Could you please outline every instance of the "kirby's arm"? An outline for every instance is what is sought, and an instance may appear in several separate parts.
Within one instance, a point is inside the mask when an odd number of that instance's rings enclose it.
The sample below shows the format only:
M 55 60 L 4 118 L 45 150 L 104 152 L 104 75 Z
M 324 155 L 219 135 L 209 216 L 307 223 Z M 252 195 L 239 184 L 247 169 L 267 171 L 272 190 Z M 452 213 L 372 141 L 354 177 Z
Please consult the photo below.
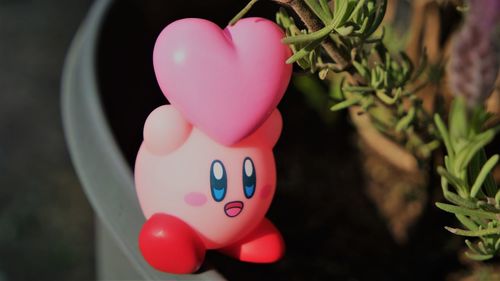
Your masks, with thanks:
M 145 147 L 152 153 L 158 155 L 167 155 L 182 145 L 188 137 L 192 129 L 192 125 L 188 123 L 176 109 L 170 105 L 164 105 L 155 109 L 148 117 L 145 123 L 143 133 Z
M 198 236 L 191 227 L 181 220 L 173 216 L 161 213 L 157 213 L 150 217 L 142 227 L 139 237 L 139 247 L 145 260 L 152 266 L 161 271 L 178 274 L 186 274 L 195 272 L 201 265 L 204 259 L 206 249 Z

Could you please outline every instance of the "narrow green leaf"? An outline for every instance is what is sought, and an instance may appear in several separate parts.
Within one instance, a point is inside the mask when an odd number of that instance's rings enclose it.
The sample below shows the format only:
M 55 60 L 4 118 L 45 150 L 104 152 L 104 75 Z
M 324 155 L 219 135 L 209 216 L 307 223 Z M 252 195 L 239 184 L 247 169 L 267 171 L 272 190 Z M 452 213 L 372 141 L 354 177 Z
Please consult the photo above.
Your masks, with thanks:
M 479 209 L 489 212 L 493 213 L 500 214 L 500 209 L 498 209 L 494 206 L 488 203 L 489 202 L 482 201 L 478 201 L 476 204 Z
M 457 214 L 456 215 L 457 219 L 466 227 L 470 230 L 478 230 L 479 228 L 477 224 L 473 221 L 471 220 L 467 217 L 463 215 Z
M 329 94 L 333 99 L 337 101 L 342 100 L 346 99 L 345 98 L 342 88 L 343 83 L 344 85 L 345 77 L 342 77 L 339 82 L 337 77 L 338 76 L 333 76 L 337 78 L 337 79 L 336 79 L 330 83 L 330 89 Z
M 465 242 L 468 247 L 473 253 L 474 254 L 481 254 L 480 250 L 469 240 L 467 239 L 465 239 Z
M 473 230 L 466 230 L 448 227 L 445 227 L 446 230 L 457 235 L 469 237 L 479 237 L 489 235 L 500 234 L 500 227 L 496 228 L 483 229 L 479 230 L 471 231 Z
M 286 63 L 289 64 L 293 63 L 305 57 L 306 56 L 317 47 L 318 47 L 321 42 L 321 40 L 316 40 L 308 44 L 290 57 L 290 58 L 287 59 Z
M 319 30 L 315 32 L 290 37 L 286 37 L 281 40 L 285 44 L 309 43 L 316 40 L 323 40 L 328 34 L 334 30 L 334 26 L 332 25 L 328 25 Z
M 479 249 L 480 249 L 483 254 L 487 254 L 489 253 L 488 249 L 487 249 L 482 241 L 479 241 L 477 244 Z
M 481 218 L 472 216 L 468 217 L 472 220 L 483 229 L 489 228 L 488 227 L 488 222 L 491 220 L 483 218 Z
M 454 154 L 454 150 L 450 139 L 450 136 L 446 127 L 446 126 L 438 113 L 434 114 L 434 121 L 441 137 L 442 138 L 446 148 L 449 156 L 453 158 Z
M 373 34 L 375 33 L 376 29 L 373 32 L 369 33 L 372 29 L 373 25 L 377 18 L 377 12 L 373 7 L 373 2 L 369 1 L 371 2 L 368 2 L 364 10 L 365 14 L 364 20 L 362 26 L 362 32 L 361 36 L 364 38 L 368 38 Z
M 415 107 L 413 106 L 412 106 L 404 117 L 400 119 L 396 125 L 395 130 L 396 132 L 400 132 L 404 129 L 408 128 L 408 127 L 413 121 L 415 117 L 416 111 Z
M 315 49 L 308 54 L 308 56 L 307 60 L 310 62 L 311 62 L 309 71 L 313 74 L 314 72 L 315 74 L 317 69 L 316 62 L 315 64 L 317 57 Z
M 399 95 L 397 94 L 398 92 L 392 97 L 388 96 L 385 92 L 384 90 L 380 90 L 376 91 L 376 96 L 385 103 L 389 105 L 393 105 L 397 100 L 399 98 L 400 94 Z
M 328 22 L 329 22 L 333 19 L 333 15 L 329 6 L 327 0 L 320 0 L 320 5 L 324 12 L 327 16 L 328 18 Z
M 382 2 L 379 6 L 373 23 L 371 24 L 370 29 L 366 32 L 365 36 L 367 37 L 374 33 L 381 23 L 385 15 L 387 6 L 387 0 L 382 0 Z
M 350 25 L 346 25 L 346 26 L 339 27 L 334 30 L 340 35 L 343 36 L 347 36 L 351 35 L 354 30 L 354 26 Z
M 441 177 L 441 185 L 443 193 L 446 197 L 446 193 L 452 193 L 450 192 L 449 191 L 448 186 L 448 182 L 445 177 Z
M 350 0 L 336 0 L 335 3 L 335 9 L 333 15 L 333 23 L 335 27 L 339 27 L 343 25 L 347 20 L 351 14 L 352 10 L 354 9 L 355 3 Z
M 305 70 L 310 69 L 311 65 L 311 64 L 308 60 L 306 56 L 303 56 L 303 57 L 295 61 L 301 68 Z M 300 49 L 299 51 L 295 45 L 290 45 L 290 47 L 293 53 L 295 54 L 300 51 Z
M 365 4 L 366 0 L 359 0 L 356 6 L 355 7 L 352 11 L 348 19 L 348 21 L 351 20 L 353 20 L 361 10 L 361 9 Z
M 467 168 L 467 178 L 470 186 L 472 186 L 480 171 L 486 160 L 482 161 L 480 153 L 477 153 L 473 158 Z
M 318 73 L 318 76 L 320 80 L 325 80 L 329 72 L 329 69 L 327 68 L 323 68 L 325 69 L 321 69 Z
M 349 0 L 335 0 L 335 9 L 333 15 L 333 22 L 334 26 L 340 26 L 342 19 L 345 15 L 347 11 L 348 5 Z
M 476 136 L 471 142 L 471 143 L 470 147 L 466 150 L 464 152 L 461 156 L 460 158 L 457 154 L 457 158 L 456 160 L 459 164 L 458 168 L 461 170 L 465 169 L 472 159 L 478 152 L 481 149 L 493 140 L 495 136 L 495 133 L 493 129 L 490 129 Z
M 359 75 L 361 75 L 365 80 L 369 80 L 370 78 L 369 72 L 367 68 L 358 62 L 356 61 L 352 61 L 353 65 L 356 69 Z
M 258 0 L 252 0 L 247 3 L 247 5 L 234 17 L 233 18 L 229 23 L 230 26 L 234 25 L 234 24 L 246 14 Z
M 338 103 L 334 105 L 329 109 L 332 111 L 336 111 L 347 108 L 356 104 L 361 100 L 358 98 L 352 98 Z
M 500 191 L 499 189 L 495 196 L 495 201 L 497 206 L 500 206 Z
M 448 204 L 438 202 L 436 203 L 435 203 L 437 207 L 444 211 L 455 214 L 466 215 L 466 216 L 482 218 L 487 219 L 497 219 L 496 215 L 492 213 L 490 213 L 480 210 L 472 210 L 465 208 Z
M 392 58 L 390 54 L 388 53 L 386 53 L 385 56 L 385 61 L 384 65 L 386 70 L 389 70 L 391 66 L 392 62 Z
M 404 71 L 401 83 L 405 83 L 409 80 L 414 69 L 414 67 L 413 63 L 408 55 L 404 52 L 399 52 L 399 54 L 402 59 L 402 63 L 405 70 Z
M 356 30 L 356 34 L 362 36 L 364 37 L 362 38 L 366 38 L 365 35 L 364 35 L 368 27 L 369 21 L 369 17 L 365 17 L 362 22 L 358 29 Z M 383 39 L 384 31 L 383 29 L 382 34 L 382 35 L 377 38 L 373 38 L 366 40 L 365 39 L 365 43 L 370 43 L 379 42 Z
M 342 1 L 346 3 L 346 7 L 345 12 L 342 13 L 340 19 L 337 24 L 336 27 L 339 27 L 343 25 L 347 22 L 353 11 L 356 5 L 357 0 L 344 0 Z
M 388 70 L 385 70 L 382 74 L 384 84 L 384 88 L 393 88 L 394 85 L 393 80 Z
M 471 197 L 475 198 L 481 187 L 482 187 L 485 180 L 495 166 L 498 162 L 499 158 L 499 155 L 494 155 L 484 164 L 475 180 L 470 192 Z
M 440 147 L 441 143 L 439 140 L 433 140 L 431 141 L 426 144 L 425 145 L 430 152 L 434 151 L 435 150 Z
M 453 165 L 451 161 L 450 162 L 450 157 L 447 155 L 444 156 L 444 161 L 446 169 L 449 170 L 453 170 Z
M 463 198 L 449 191 L 445 191 L 444 194 L 445 199 L 452 203 L 456 204 L 456 205 L 470 209 L 477 209 L 477 205 L 473 202 L 469 200 Z
M 305 1 L 307 5 L 320 20 L 326 25 L 331 22 L 332 18 L 332 17 L 322 6 L 317 0 L 305 0 Z
M 384 81 L 383 72 L 380 66 L 376 66 L 376 67 L 372 69 L 371 74 L 371 84 L 373 88 L 380 89 L 383 84 Z
M 495 256 L 491 254 L 487 255 L 477 254 L 472 254 L 468 252 L 465 252 L 465 255 L 469 258 L 476 261 L 483 261 L 488 260 L 494 257 Z
M 489 173 L 484 182 L 484 190 L 487 196 L 494 197 L 496 194 L 498 190 L 495 180 L 492 173 Z M 481 163 L 484 163 L 486 160 L 486 154 L 484 149 L 481 149 L 478 153 Z
M 277 13 L 276 14 L 276 22 L 288 31 L 291 31 L 292 27 L 294 27 L 296 28 L 294 20 L 292 17 L 290 17 L 288 13 L 284 7 L 280 7 Z
M 468 122 L 467 117 L 467 107 L 466 102 L 463 97 L 458 97 L 453 100 L 450 111 L 449 116 L 449 120 L 450 136 L 452 137 L 452 141 L 457 140 L 461 138 L 466 138 L 468 129 L 467 126 Z
M 372 92 L 375 90 L 370 87 L 366 86 L 347 86 L 343 87 L 343 90 L 349 92 L 359 92 L 361 93 Z
M 375 7 L 375 5 L 373 1 L 371 1 L 367 3 L 366 7 L 369 13 L 372 14 L 376 12 Z
M 498 251 L 500 247 L 500 239 L 497 238 L 497 240 L 494 245 L 495 252 L 496 251 Z
M 437 169 L 438 174 L 442 175 L 441 176 L 446 178 L 448 182 L 452 184 L 457 190 L 459 193 L 459 194 L 463 196 L 463 194 L 461 194 L 465 191 L 468 195 L 468 192 L 464 189 L 466 189 L 466 184 L 463 180 L 452 174 L 441 166 L 440 165 Z

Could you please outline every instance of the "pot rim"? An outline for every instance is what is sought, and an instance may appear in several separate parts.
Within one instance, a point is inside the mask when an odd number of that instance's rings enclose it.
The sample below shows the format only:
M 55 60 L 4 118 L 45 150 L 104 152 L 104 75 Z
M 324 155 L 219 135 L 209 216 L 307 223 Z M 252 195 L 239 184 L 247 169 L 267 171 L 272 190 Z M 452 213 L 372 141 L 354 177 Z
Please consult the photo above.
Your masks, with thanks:
M 214 269 L 210 269 L 199 274 L 187 275 L 179 275 L 165 274 L 155 270 L 145 262 L 138 248 L 137 242 L 139 232 L 145 220 L 136 196 L 132 171 L 128 165 L 114 138 L 102 107 L 99 97 L 99 89 L 97 85 L 96 68 L 98 39 L 104 19 L 112 4 L 113 0 L 102 0 L 94 2 L 88 14 L 79 28 L 72 42 L 64 63 L 61 90 L 61 106 L 63 126 L 65 136 L 71 159 L 86 195 L 99 219 L 110 233 L 120 248 L 139 274 L 147 280 L 226 280 Z

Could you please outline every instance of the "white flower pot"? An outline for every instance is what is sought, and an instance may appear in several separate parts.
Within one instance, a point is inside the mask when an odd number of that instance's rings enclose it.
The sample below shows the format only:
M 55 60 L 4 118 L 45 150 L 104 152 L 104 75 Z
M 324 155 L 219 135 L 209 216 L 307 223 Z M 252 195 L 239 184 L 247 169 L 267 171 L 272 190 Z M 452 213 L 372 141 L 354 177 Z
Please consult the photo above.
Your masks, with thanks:
M 81 26 L 72 44 L 65 63 L 62 86 L 62 111 L 64 128 L 72 160 L 86 194 L 96 214 L 97 256 L 97 278 L 103 280 L 115 279 L 172 280 L 224 280 L 218 272 L 211 269 L 192 275 L 171 275 L 160 273 L 149 266 L 142 257 L 139 251 L 137 241 L 139 231 L 145 220 L 137 200 L 134 188 L 133 173 L 115 139 L 102 106 L 101 97 L 108 93 L 100 93 L 97 78 L 97 48 L 102 25 L 112 2 L 111 0 L 101 0 L 95 2 L 88 15 Z

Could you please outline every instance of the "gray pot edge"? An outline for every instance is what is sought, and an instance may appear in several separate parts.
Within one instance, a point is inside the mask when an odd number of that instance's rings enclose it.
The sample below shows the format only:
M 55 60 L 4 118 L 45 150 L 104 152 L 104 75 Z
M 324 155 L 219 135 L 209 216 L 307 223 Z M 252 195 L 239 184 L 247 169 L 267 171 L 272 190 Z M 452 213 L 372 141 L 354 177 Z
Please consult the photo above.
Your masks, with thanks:
M 209 270 L 200 274 L 188 275 L 178 275 L 164 274 L 151 268 L 143 259 L 137 247 L 137 236 L 144 221 L 144 217 L 137 200 L 132 173 L 125 160 L 113 136 L 104 114 L 99 98 L 95 71 L 96 67 L 96 53 L 97 41 L 101 25 L 108 9 L 112 5 L 112 0 L 99 0 L 95 1 L 73 40 L 64 64 L 61 91 L 61 106 L 64 132 L 72 161 L 85 193 L 99 219 L 105 226 L 136 270 L 146 280 L 226 280 L 215 270 Z

